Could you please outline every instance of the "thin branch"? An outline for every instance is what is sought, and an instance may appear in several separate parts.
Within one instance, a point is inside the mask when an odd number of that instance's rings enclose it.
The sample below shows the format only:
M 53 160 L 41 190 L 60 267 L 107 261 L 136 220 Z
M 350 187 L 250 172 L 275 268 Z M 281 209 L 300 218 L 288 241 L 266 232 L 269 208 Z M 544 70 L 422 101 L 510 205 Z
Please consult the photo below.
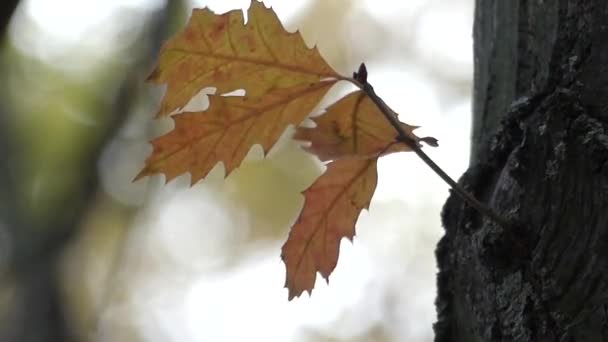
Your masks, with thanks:
M 123 80 L 117 95 L 116 104 L 114 110 L 123 113 L 122 117 L 127 117 L 139 97 L 143 96 L 138 86 L 149 70 L 151 61 L 150 57 L 156 55 L 162 42 L 171 31 L 171 22 L 185 7 L 184 1 L 171 0 L 166 2 L 164 7 L 151 17 L 146 27 L 147 31 L 142 32 L 141 39 L 145 39 L 146 44 L 140 47 L 136 53 L 134 61 L 130 71 Z M 121 282 L 121 268 L 126 260 L 130 259 L 130 253 L 136 237 L 140 232 L 133 227 L 122 234 L 110 258 L 109 267 L 107 272 L 104 286 L 92 320 L 87 327 L 93 335 L 93 339 L 103 339 L 104 328 L 103 323 L 103 315 L 110 306 L 115 295 L 119 293 Z
M 376 94 L 372 85 L 367 82 L 367 71 L 364 63 L 362 63 L 358 71 L 353 74 L 353 78 L 344 78 L 354 84 L 364 92 L 378 107 L 385 117 L 398 133 L 397 139 L 412 149 L 416 154 L 420 158 L 445 182 L 465 201 L 479 212 L 488 217 L 505 228 L 510 226 L 506 220 L 490 208 L 476 199 L 473 195 L 469 193 L 465 190 L 444 171 L 422 150 L 419 143 L 406 133 L 397 117 L 396 113 Z M 430 144 L 433 144 L 431 140 Z

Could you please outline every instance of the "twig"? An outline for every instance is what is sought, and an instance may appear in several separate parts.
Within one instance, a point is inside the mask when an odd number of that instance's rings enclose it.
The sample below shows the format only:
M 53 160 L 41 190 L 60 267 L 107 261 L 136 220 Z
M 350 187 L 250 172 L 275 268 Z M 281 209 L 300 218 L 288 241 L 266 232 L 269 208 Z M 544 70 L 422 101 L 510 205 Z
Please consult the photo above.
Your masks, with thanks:
M 371 84 L 367 83 L 367 71 L 364 63 L 362 63 L 357 72 L 353 73 L 353 78 L 345 78 L 349 81 L 354 84 L 364 92 L 376 105 L 398 133 L 397 139 L 412 149 L 416 154 L 421 159 L 468 204 L 500 225 L 506 228 L 510 226 L 506 220 L 490 208 L 476 199 L 476 198 L 465 190 L 444 171 L 420 148 L 420 144 L 406 133 L 397 117 L 396 113 L 376 94 Z

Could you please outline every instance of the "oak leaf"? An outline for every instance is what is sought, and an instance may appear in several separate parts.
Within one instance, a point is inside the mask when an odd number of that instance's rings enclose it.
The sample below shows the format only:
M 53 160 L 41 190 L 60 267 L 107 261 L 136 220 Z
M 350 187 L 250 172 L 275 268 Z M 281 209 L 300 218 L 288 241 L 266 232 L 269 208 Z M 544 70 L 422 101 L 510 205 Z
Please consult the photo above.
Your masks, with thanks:
M 316 83 L 323 79 L 340 77 L 337 73 L 326 63 L 316 48 L 308 48 L 298 32 L 290 33 L 285 30 L 273 10 L 266 7 L 261 2 L 253 1 L 248 11 L 248 21 L 245 26 L 242 10 L 233 10 L 221 15 L 216 15 L 208 9 L 194 9 L 191 17 L 184 30 L 165 43 L 162 48 L 157 68 L 151 74 L 147 80 L 159 84 L 167 84 L 167 90 L 157 115 L 164 116 L 184 107 L 192 97 L 205 87 L 215 87 L 218 94 L 244 89 L 249 97 L 259 97 L 276 90 L 299 89 L 300 86 Z M 284 96 L 290 96 L 289 91 L 284 91 Z
M 382 113 L 364 92 L 359 90 L 349 94 L 330 106 L 323 115 L 313 118 L 316 127 L 312 128 L 306 127 L 298 127 L 294 139 L 310 141 L 312 145 L 305 149 L 313 153 L 324 161 L 348 157 L 348 158 L 357 157 L 363 158 L 376 156 L 381 153 L 385 154 L 391 152 L 408 151 L 412 150 L 406 144 L 393 144 L 398 133 L 384 117 Z M 400 123 L 403 129 L 415 142 L 419 139 L 412 131 L 418 127 Z
M 281 89 L 274 90 L 263 97 L 253 98 L 246 96 L 209 96 L 209 107 L 206 111 L 180 113 L 172 116 L 175 122 L 175 129 L 152 141 L 153 153 L 146 161 L 146 166 L 135 179 L 155 173 L 164 173 L 167 181 L 190 171 L 192 184 L 205 177 L 219 161 L 223 162 L 226 175 L 234 170 L 246 156 L 252 145 L 260 144 L 266 153 L 279 138 L 288 125 L 297 125 L 306 118 L 326 92 L 334 84 L 333 80 L 298 86 L 287 90 Z
M 164 173 L 168 181 L 183 173 L 190 172 L 192 184 L 204 177 L 220 161 L 224 163 L 226 175 L 239 165 L 253 144 L 261 144 L 264 152 L 268 151 L 289 125 L 298 125 L 310 113 L 340 76 L 324 61 L 316 48 L 308 48 L 298 32 L 292 33 L 286 32 L 273 11 L 267 8 L 261 2 L 253 1 L 248 11 L 249 22 L 245 24 L 241 10 L 234 10 L 218 16 L 207 9 L 195 9 L 185 29 L 167 42 L 162 49 L 158 66 L 149 77 L 149 81 L 167 84 L 167 91 L 161 103 L 158 115 L 163 116 L 183 107 L 192 97 L 205 87 L 215 87 L 218 94 L 241 89 L 245 89 L 246 97 L 210 96 L 210 108 L 204 112 L 193 112 L 174 115 L 175 130 L 152 141 L 154 149 L 145 166 L 135 179 L 156 173 Z
M 282 258 L 286 266 L 286 282 L 284 286 L 288 288 L 290 300 L 305 291 L 312 292 L 318 271 L 326 280 L 337 265 L 340 242 L 344 236 L 352 240 L 355 233 L 354 226 L 361 210 L 368 207 L 377 183 L 376 158 L 360 159 L 339 159 L 329 163 L 326 171 L 314 184 L 304 191 L 305 199 L 305 205 L 295 224 L 291 229 L 287 242 L 282 246 Z
M 312 292 L 318 271 L 326 280 L 337 265 L 341 238 L 345 237 L 352 240 L 355 233 L 355 224 L 361 210 L 368 207 L 375 189 L 377 176 L 376 163 L 379 156 L 394 152 L 411 151 L 410 147 L 396 142 L 397 131 L 384 117 L 379 109 L 363 91 L 355 91 L 342 98 L 328 108 L 325 113 L 313 119 L 315 127 L 298 127 L 294 138 L 308 141 L 312 144 L 305 149 L 318 156 L 322 161 L 329 161 L 326 172 L 303 193 L 305 197 L 304 207 L 282 249 L 282 257 L 286 265 L 286 285 L 290 300 L 305 291 Z M 403 130 L 415 141 L 420 140 L 412 131 L 418 127 L 400 123 Z
M 178 113 L 172 116 L 176 126 L 172 131 L 152 141 L 153 151 L 137 178 L 157 173 L 164 173 L 167 181 L 189 171 L 193 184 L 206 176 L 218 162 L 223 162 L 227 176 L 238 167 L 254 144 L 260 144 L 266 154 L 289 125 L 299 125 L 314 109 L 332 86 L 340 80 L 348 80 L 362 89 L 368 86 L 368 92 L 356 91 L 346 96 L 328 108 L 324 114 L 313 119 L 317 127 L 311 128 L 298 127 L 294 138 L 311 142 L 306 149 L 328 164 L 326 171 L 304 192 L 305 204 L 283 247 L 281 255 L 286 266 L 286 285 L 291 299 L 313 289 L 317 271 L 327 280 L 337 263 L 341 238 L 352 239 L 355 233 L 355 223 L 362 209 L 368 208 L 377 183 L 376 163 L 380 156 L 393 152 L 408 151 L 424 142 L 435 146 L 435 138 L 418 138 L 413 132 L 416 127 L 398 121 L 397 115 L 376 96 L 367 83 L 364 65 L 350 78 L 338 74 L 326 63 L 316 48 L 308 48 L 299 33 L 286 32 L 274 12 L 258 1 L 251 1 L 246 25 L 240 9 L 217 16 L 207 9 L 195 9 L 185 29 L 163 45 L 157 66 L 148 78 L 150 82 L 168 85 L 156 116 L 166 116 L 180 110 L 203 88 L 216 87 L 216 95 L 209 95 L 209 108 L 204 111 Z M 245 89 L 245 96 L 227 96 L 230 91 Z

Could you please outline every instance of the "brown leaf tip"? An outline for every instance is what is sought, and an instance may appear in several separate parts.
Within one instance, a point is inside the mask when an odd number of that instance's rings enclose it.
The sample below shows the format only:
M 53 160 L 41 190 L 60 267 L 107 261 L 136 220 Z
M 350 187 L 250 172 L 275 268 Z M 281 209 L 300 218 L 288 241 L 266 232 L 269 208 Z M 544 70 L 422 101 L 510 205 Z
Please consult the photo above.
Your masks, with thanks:
M 312 292 L 313 291 L 306 290 L 302 290 L 298 291 L 290 289 L 289 287 L 285 286 L 288 290 L 288 301 L 290 301 L 294 299 L 295 298 L 299 298 L 304 292 L 308 293 L 309 297 L 311 296 Z

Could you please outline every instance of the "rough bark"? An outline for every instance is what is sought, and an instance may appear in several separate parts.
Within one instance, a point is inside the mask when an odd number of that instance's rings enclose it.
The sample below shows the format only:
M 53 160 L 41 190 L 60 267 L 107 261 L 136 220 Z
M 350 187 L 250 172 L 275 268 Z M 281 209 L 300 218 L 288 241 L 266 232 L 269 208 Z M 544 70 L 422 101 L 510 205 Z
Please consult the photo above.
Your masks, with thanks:
M 527 1 L 477 0 L 474 27 L 475 57 L 473 145 L 470 167 L 460 180 L 462 185 L 510 221 L 511 227 L 500 227 L 471 209 L 453 194 L 446 203 L 442 215 L 445 233 L 436 250 L 439 268 L 437 308 L 438 320 L 435 325 L 436 341 L 535 341 L 608 341 L 608 97 L 608 2 L 604 0 L 565 0 Z

